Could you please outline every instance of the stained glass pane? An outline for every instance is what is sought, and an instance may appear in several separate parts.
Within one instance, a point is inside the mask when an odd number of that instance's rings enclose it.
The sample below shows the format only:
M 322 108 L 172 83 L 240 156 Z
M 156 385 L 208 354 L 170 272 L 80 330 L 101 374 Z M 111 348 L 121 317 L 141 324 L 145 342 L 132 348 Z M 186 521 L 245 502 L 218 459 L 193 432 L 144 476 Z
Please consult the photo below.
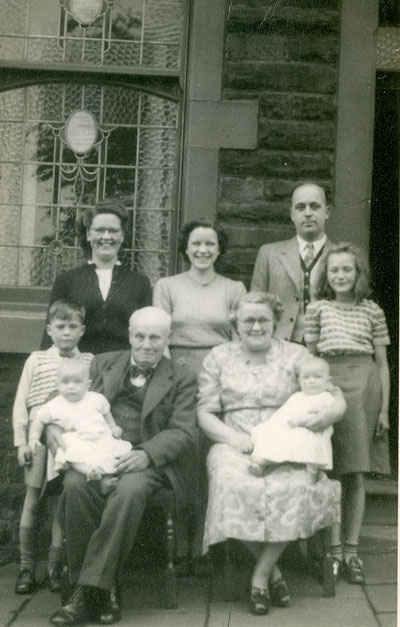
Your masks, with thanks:
M 131 227 L 126 232 L 124 260 L 132 267 L 145 272 L 153 281 L 168 272 L 174 218 L 178 138 L 177 123 L 178 105 L 167 99 L 150 95 L 128 88 L 71 83 L 37 85 L 12 91 L 2 95 L 4 106 L 0 111 L 0 175 L 2 182 L 0 190 L 0 284 L 22 286 L 51 286 L 57 272 L 74 267 L 82 261 L 82 254 L 76 234 L 76 223 L 81 211 L 107 196 L 121 199 L 131 214 Z M 91 140 L 85 143 L 84 139 L 88 132 L 87 119 L 91 121 Z M 81 141 L 74 143 L 71 139 L 71 130 Z M 26 121 L 19 121 L 25 109 Z
M 1 3 L 0 35 L 24 35 L 28 22 L 29 4 L 29 0 L 8 0 Z
M 2 183 L 0 186 L 0 203 L 18 203 L 21 198 L 21 173 L 22 169 L 20 164 L 0 163 L 0 180 Z
M 74 0 L 8 0 L 0 3 L 0 58 L 43 63 L 81 64 L 99 66 L 140 67 L 144 68 L 165 69 L 178 72 L 180 67 L 183 0 L 116 0 L 112 2 L 105 0 L 99 3 L 99 11 L 83 3 L 79 8 Z
M 0 243 L 4 245 L 17 245 L 19 241 L 20 213 L 20 210 L 14 206 L 9 206 L 2 204 L 0 207 Z

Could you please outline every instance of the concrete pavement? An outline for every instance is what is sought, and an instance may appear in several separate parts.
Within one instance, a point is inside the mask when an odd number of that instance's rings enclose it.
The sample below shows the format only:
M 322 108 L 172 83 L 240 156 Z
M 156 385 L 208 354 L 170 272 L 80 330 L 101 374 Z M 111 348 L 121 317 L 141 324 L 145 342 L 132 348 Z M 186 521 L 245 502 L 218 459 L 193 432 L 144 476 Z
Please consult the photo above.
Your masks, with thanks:
M 122 627 L 246 627 L 259 627 L 264 624 L 273 627 L 395 627 L 397 623 L 397 500 L 393 495 L 369 495 L 360 548 L 360 554 L 364 561 L 366 572 L 366 582 L 364 586 L 351 585 L 342 581 L 337 585 L 335 598 L 323 598 L 319 583 L 309 574 L 284 567 L 284 574 L 291 592 L 291 605 L 284 609 L 272 607 L 268 616 L 258 617 L 251 615 L 247 608 L 245 592 L 240 600 L 226 603 L 223 599 L 221 582 L 216 578 L 203 578 L 185 577 L 179 579 L 179 607 L 175 610 L 159 609 L 155 581 L 151 572 L 142 572 L 135 575 L 128 574 L 124 583 L 123 608 L 123 618 L 118 624 Z M 59 597 L 50 593 L 45 587 L 41 588 L 31 596 L 23 597 L 14 594 L 13 589 L 18 568 L 17 564 L 8 564 L 0 569 L 0 626 L 5 627 L 47 627 L 50 615 L 59 607 Z

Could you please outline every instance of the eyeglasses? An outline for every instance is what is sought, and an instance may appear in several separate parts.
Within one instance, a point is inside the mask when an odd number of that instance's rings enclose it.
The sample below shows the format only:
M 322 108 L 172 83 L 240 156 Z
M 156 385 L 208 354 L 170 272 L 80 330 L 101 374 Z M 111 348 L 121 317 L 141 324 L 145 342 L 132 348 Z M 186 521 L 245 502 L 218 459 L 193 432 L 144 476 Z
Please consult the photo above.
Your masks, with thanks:
M 107 232 L 112 236 L 117 235 L 122 232 L 122 229 L 108 228 L 104 228 L 102 227 L 98 228 L 94 228 L 90 227 L 90 229 L 95 235 L 102 236 Z
M 273 320 L 268 318 L 260 317 L 262 318 L 254 318 L 250 317 L 242 320 L 237 320 L 247 328 L 249 329 L 251 328 L 257 323 L 262 327 L 266 327 L 273 323 Z

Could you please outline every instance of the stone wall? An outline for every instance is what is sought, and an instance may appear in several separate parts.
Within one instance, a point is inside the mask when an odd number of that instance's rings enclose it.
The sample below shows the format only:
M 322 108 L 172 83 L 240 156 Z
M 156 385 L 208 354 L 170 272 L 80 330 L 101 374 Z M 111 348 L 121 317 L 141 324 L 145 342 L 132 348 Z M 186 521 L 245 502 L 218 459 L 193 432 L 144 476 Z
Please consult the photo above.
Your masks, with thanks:
M 293 234 L 288 211 L 288 204 L 292 188 L 296 183 L 308 180 L 319 182 L 327 188 L 328 192 L 332 190 L 335 141 L 336 92 L 338 71 L 340 15 L 338 0 L 231 0 L 229 4 L 225 53 L 223 92 L 224 98 L 239 99 L 256 98 L 259 102 L 258 141 L 255 151 L 237 150 L 222 150 L 220 157 L 220 185 L 218 210 L 218 219 L 226 227 L 230 237 L 230 249 L 226 257 L 224 271 L 233 278 L 240 278 L 249 284 L 256 254 L 261 244 L 287 238 Z

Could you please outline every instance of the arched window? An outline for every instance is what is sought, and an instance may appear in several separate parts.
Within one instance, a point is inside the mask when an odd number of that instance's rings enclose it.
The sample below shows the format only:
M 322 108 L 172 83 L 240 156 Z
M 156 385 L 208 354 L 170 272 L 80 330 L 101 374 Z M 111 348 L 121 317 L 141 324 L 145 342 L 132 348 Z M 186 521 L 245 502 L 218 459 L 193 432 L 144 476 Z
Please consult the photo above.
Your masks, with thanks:
M 130 227 L 125 242 L 124 260 L 132 267 L 148 275 L 152 282 L 173 268 L 175 232 L 178 221 L 181 121 L 184 79 L 182 73 L 187 21 L 184 2 L 180 0 L 11 0 L 0 5 L 0 217 L 0 285 L 16 288 L 49 288 L 56 274 L 79 264 L 82 255 L 75 233 L 75 225 L 81 213 L 104 197 L 119 198 L 130 212 Z

